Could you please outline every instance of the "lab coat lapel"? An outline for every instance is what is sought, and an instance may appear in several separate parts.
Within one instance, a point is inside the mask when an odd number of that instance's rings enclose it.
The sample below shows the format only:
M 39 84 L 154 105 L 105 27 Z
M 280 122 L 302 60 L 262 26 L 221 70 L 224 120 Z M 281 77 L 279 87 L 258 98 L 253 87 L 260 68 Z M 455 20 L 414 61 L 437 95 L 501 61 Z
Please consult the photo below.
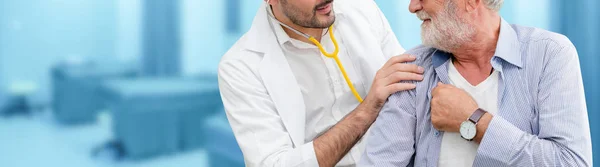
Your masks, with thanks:
M 371 89 L 370 88 L 377 72 L 383 65 L 386 61 L 379 42 L 374 36 L 368 34 L 373 34 L 368 26 L 363 26 L 370 24 L 365 22 L 360 22 L 360 19 L 352 20 L 347 20 L 347 16 L 352 13 L 344 12 L 337 18 L 339 21 L 337 26 L 336 26 L 340 34 L 337 36 L 343 37 L 342 42 L 347 48 L 349 57 L 357 70 L 357 75 L 363 78 L 365 88 L 365 92 Z M 360 40 L 346 40 L 348 39 L 362 39 Z
M 305 124 L 305 104 L 298 84 L 296 79 L 293 75 L 288 63 L 283 54 L 280 48 L 273 47 L 266 53 L 261 66 L 260 72 L 264 82 L 264 84 L 272 99 L 287 129 L 290 134 L 295 146 L 303 144 Z M 272 42 L 271 46 L 278 46 L 276 42 Z
M 260 66 L 259 72 L 265 86 L 281 118 L 284 125 L 296 147 L 304 144 L 305 114 L 305 107 L 304 100 L 301 93 L 300 88 L 295 77 L 292 72 L 280 46 L 271 28 L 265 8 L 264 2 L 254 20 L 253 26 L 248 35 L 253 36 L 247 39 L 256 39 L 256 41 L 247 41 L 248 49 L 264 53 L 264 56 Z

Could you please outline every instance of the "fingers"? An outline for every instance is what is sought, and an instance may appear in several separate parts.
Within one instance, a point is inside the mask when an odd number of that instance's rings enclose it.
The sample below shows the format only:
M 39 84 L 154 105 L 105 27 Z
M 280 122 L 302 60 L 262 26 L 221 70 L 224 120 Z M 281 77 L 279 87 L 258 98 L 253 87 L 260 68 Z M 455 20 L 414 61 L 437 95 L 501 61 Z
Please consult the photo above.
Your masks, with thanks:
M 388 96 L 397 92 L 402 91 L 414 89 L 416 88 L 416 84 L 408 83 L 396 83 L 394 84 L 389 85 L 385 88 L 387 89 Z
M 457 88 L 450 84 L 445 84 L 441 82 L 438 82 L 436 87 L 432 89 L 432 96 L 435 96 L 442 92 L 440 91 L 446 90 L 450 90 L 455 88 Z
M 444 84 L 442 82 L 438 82 L 436 87 L 433 88 L 431 92 L 432 96 L 432 97 L 437 95 L 441 89 L 442 89 Z
M 416 57 L 412 55 L 405 54 L 401 54 L 403 55 L 395 56 L 391 58 L 384 64 L 383 68 L 385 68 L 393 65 L 399 63 L 411 62 L 417 59 L 416 58 Z
M 423 75 L 415 74 L 416 73 L 401 72 L 397 72 L 390 75 L 383 80 L 385 85 L 388 85 L 401 82 L 402 81 L 419 81 L 423 80 Z
M 416 65 L 414 64 L 408 64 L 398 63 L 388 67 L 382 68 L 379 72 L 380 77 L 388 77 L 388 76 L 397 72 L 408 72 L 417 74 L 421 74 L 424 72 L 424 68 Z
M 410 83 L 399 83 L 402 81 L 410 81 L 412 80 L 419 81 L 423 80 L 423 75 L 421 75 L 424 71 L 424 69 L 414 64 L 405 64 L 408 62 L 415 61 L 416 57 L 412 55 L 405 54 L 401 55 L 390 58 L 384 65 L 376 74 L 375 81 L 373 86 L 376 94 L 377 99 L 385 101 L 391 94 L 401 91 L 415 89 L 417 85 Z

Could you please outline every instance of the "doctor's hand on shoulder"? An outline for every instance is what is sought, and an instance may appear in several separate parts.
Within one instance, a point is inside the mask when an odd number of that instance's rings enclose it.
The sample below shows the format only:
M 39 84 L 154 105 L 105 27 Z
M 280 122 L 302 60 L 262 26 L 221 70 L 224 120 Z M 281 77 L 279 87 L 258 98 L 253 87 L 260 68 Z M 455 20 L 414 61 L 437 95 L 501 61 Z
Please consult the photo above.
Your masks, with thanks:
M 404 55 L 395 56 L 389 59 L 383 66 L 376 74 L 373 83 L 367 96 L 363 104 L 376 109 L 371 111 L 379 112 L 383 105 L 387 100 L 390 95 L 400 91 L 410 90 L 416 88 L 416 84 L 412 83 L 402 82 L 403 81 L 421 81 L 423 77 L 424 68 L 413 64 L 407 64 L 407 62 L 411 62 L 416 60 L 415 56 L 407 54 L 402 54 Z
M 341 121 L 331 128 L 325 133 L 314 140 L 314 147 L 316 156 L 318 160 L 319 166 L 334 166 L 367 131 L 371 125 L 376 119 L 380 111 L 387 99 L 390 95 L 397 92 L 416 88 L 415 84 L 402 81 L 422 81 L 424 69 L 416 65 L 407 63 L 417 60 L 415 56 L 406 54 L 390 58 L 376 74 L 372 85 L 364 101 Z

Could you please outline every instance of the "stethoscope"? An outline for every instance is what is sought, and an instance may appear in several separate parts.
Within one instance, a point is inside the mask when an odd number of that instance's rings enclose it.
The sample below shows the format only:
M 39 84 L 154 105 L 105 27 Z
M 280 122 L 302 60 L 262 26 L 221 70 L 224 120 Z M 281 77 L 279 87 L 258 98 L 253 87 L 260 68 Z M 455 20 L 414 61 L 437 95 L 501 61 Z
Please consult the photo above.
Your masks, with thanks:
M 329 36 L 332 41 L 334 45 L 335 49 L 333 53 L 329 53 L 325 51 L 325 50 L 319 41 L 318 41 L 313 37 L 305 33 L 299 31 L 281 22 L 274 17 L 271 10 L 269 10 L 270 8 L 269 1 L 271 0 L 267 0 L 266 11 L 267 9 L 267 14 L 270 18 L 278 23 L 299 35 L 300 35 L 308 39 L 318 47 L 320 51 L 324 56 L 329 58 L 333 58 L 338 66 L 348 86 L 357 100 L 362 104 L 363 100 L 361 96 L 359 95 L 348 76 L 338 56 L 339 51 L 339 47 L 337 42 L 333 33 L 333 25 L 331 25 L 328 29 Z

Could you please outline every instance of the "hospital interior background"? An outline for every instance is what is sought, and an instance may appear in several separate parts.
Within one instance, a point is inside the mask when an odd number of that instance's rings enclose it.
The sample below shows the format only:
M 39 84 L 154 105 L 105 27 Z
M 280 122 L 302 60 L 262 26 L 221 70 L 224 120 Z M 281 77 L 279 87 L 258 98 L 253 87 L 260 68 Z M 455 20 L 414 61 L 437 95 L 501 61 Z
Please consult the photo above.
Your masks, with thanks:
M 243 159 L 226 118 L 219 95 L 216 76 L 218 62 L 227 49 L 249 28 L 262 0 L 0 0 L 0 167 L 54 166 L 59 167 L 147 166 L 151 167 L 178 166 L 243 166 Z M 567 35 L 578 49 L 585 87 L 587 103 L 596 162 L 600 162 L 600 122 L 594 121 L 600 119 L 600 56 L 596 50 L 600 43 L 600 0 L 506 0 L 501 15 L 511 23 L 539 27 Z M 408 11 L 409 0 L 376 0 L 392 26 L 401 44 L 408 49 L 420 44 L 420 21 Z

